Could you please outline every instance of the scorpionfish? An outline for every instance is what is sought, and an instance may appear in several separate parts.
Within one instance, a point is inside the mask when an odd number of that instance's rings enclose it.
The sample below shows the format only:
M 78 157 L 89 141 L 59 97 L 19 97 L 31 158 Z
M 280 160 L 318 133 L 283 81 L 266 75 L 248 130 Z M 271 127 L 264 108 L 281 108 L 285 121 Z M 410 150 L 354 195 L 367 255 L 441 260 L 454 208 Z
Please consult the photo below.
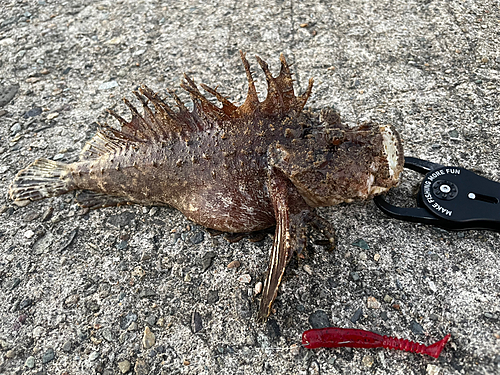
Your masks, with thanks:
M 121 123 L 121 130 L 104 124 L 82 150 L 79 161 L 68 164 L 39 158 L 17 174 L 9 190 L 10 198 L 19 205 L 79 189 L 76 200 L 83 207 L 96 208 L 131 203 L 147 205 L 168 205 L 180 211 L 191 221 L 222 232 L 241 233 L 257 231 L 275 226 L 275 234 L 257 318 L 264 321 L 269 316 L 286 266 L 294 252 L 300 252 L 305 246 L 308 225 L 321 232 L 333 248 L 335 232 L 331 224 L 317 214 L 314 208 L 371 198 L 397 185 L 403 166 L 403 153 L 400 137 L 393 126 L 367 123 L 352 128 L 342 124 L 338 113 L 331 109 L 325 109 L 319 114 L 303 109 L 312 91 L 313 79 L 303 95 L 295 95 L 290 68 L 282 53 L 280 73 L 274 78 L 265 60 L 256 57 L 267 79 L 267 95 L 264 101 L 259 101 L 249 64 L 244 53 L 240 52 L 248 83 L 248 93 L 243 104 L 238 107 L 214 89 L 202 84 L 202 88 L 218 100 L 220 105 L 213 104 L 186 74 L 180 85 L 192 97 L 193 107 L 190 111 L 173 91 L 169 91 L 179 109 L 174 110 L 157 94 L 144 85 L 134 93 L 144 108 L 141 115 L 129 101 L 124 99 L 131 112 L 131 120 L 127 121 L 112 111 L 107 111 Z

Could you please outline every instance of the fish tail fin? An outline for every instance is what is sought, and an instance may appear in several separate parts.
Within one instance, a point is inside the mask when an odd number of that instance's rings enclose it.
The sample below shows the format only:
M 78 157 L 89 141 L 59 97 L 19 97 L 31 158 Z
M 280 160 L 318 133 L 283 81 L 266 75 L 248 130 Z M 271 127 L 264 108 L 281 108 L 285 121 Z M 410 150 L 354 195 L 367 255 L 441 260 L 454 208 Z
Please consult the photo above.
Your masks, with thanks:
M 69 172 L 68 164 L 54 161 L 42 158 L 38 159 L 26 168 L 18 172 L 9 189 L 9 195 L 16 205 L 25 205 L 32 201 L 38 200 L 53 196 L 61 195 L 74 189 L 74 185 Z

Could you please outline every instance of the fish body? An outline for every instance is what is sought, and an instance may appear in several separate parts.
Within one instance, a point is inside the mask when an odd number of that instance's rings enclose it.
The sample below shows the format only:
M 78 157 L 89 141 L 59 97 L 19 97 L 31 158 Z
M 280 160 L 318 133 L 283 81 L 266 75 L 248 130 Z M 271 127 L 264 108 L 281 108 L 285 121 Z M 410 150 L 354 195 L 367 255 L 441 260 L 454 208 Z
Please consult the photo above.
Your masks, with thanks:
M 190 112 L 172 91 L 178 110 L 174 111 L 155 93 L 145 86 L 135 93 L 144 108 L 141 115 L 130 102 L 124 100 L 133 115 L 130 122 L 109 111 L 121 124 L 120 130 L 104 125 L 84 147 L 79 161 L 69 164 L 40 159 L 18 173 L 9 190 L 10 197 L 19 205 L 78 189 L 77 202 L 84 207 L 96 208 L 131 203 L 150 205 L 167 205 L 178 209 L 189 219 L 203 226 L 225 232 L 239 233 L 256 231 L 277 226 L 258 317 L 265 320 L 269 316 L 286 265 L 295 251 L 299 251 L 305 246 L 307 225 L 311 225 L 322 232 L 333 245 L 334 235 L 331 225 L 315 213 L 314 208 L 373 197 L 396 185 L 403 167 L 403 152 L 398 132 L 390 125 L 364 124 L 351 129 L 342 124 L 338 113 L 327 109 L 318 114 L 303 109 L 312 91 L 312 79 L 304 95 L 295 96 L 289 67 L 282 54 L 280 75 L 273 77 L 266 63 L 256 57 L 266 76 L 269 93 L 262 103 L 258 99 L 248 61 L 241 53 L 249 85 L 247 98 L 239 108 L 209 86 L 201 85 L 205 90 L 216 97 L 222 105 L 218 106 L 208 100 L 189 77 L 185 76 L 180 86 L 190 93 L 194 108 Z

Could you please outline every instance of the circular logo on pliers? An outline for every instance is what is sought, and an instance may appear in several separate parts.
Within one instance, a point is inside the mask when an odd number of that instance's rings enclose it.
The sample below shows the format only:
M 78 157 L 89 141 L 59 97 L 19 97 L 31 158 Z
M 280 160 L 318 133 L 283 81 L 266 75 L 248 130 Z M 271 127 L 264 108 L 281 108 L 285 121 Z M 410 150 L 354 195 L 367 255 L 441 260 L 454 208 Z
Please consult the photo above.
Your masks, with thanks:
M 451 200 L 455 198 L 458 194 L 458 187 L 453 182 L 445 180 L 436 180 L 432 185 L 433 193 L 435 197 L 445 200 Z

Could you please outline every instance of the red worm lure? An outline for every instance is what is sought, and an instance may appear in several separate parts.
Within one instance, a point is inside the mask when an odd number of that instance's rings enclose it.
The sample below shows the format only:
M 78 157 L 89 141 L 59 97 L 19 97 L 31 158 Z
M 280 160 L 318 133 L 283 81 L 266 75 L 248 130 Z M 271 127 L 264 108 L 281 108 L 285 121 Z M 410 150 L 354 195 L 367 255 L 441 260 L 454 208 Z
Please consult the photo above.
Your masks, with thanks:
M 332 327 L 318 329 L 312 329 L 304 332 L 302 336 L 302 343 L 305 348 L 314 349 L 314 348 L 327 347 L 331 348 L 338 347 L 371 348 L 376 348 L 380 347 L 428 355 L 433 357 L 438 358 L 445 345 L 451 336 L 450 334 L 446 335 L 443 339 L 431 345 L 427 346 L 404 339 L 390 337 L 359 329 L 348 329 Z

